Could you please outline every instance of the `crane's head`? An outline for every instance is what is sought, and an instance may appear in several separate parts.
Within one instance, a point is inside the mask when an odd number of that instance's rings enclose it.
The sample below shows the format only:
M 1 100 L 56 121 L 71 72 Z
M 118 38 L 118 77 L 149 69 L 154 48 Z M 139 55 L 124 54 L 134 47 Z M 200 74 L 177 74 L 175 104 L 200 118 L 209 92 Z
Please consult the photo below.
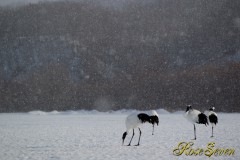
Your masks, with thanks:
M 208 110 L 210 111 L 214 111 L 215 109 L 215 107 L 212 107 Z
M 158 115 L 153 115 L 151 116 L 150 117 L 150 122 L 152 125 L 153 126 L 152 135 L 154 135 L 154 126 L 155 122 L 157 125 L 159 124 L 159 120 Z
M 191 105 L 187 105 L 187 107 L 186 112 L 188 112 L 191 108 L 192 110 L 192 106 Z

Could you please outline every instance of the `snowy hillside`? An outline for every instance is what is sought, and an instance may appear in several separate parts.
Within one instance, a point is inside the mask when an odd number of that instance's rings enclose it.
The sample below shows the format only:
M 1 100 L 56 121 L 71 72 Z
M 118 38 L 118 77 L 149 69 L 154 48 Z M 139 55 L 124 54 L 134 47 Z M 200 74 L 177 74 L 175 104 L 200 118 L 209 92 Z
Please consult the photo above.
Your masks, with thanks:
M 190 156 L 182 155 L 178 157 L 173 155 L 173 150 L 181 141 L 188 142 L 193 138 L 193 127 L 183 116 L 182 112 L 172 114 L 168 113 L 163 110 L 158 110 L 160 120 L 160 124 L 155 129 L 155 135 L 151 135 L 152 128 L 150 124 L 145 124 L 141 126 L 142 134 L 141 142 L 139 147 L 131 146 L 121 146 L 121 141 L 122 135 L 125 130 L 125 119 L 128 114 L 134 111 L 121 110 L 123 111 L 103 113 L 95 111 L 90 112 L 84 111 L 72 112 L 74 111 L 62 112 L 53 111 L 49 113 L 38 111 L 28 113 L 0 114 L 0 159 L 5 160 L 86 160 L 117 159 L 121 160 L 126 159 L 130 160 L 134 159 L 138 160 L 145 159 L 151 160 L 162 159 L 209 159 L 205 155 L 199 156 Z M 215 130 L 215 137 L 210 139 L 211 131 L 211 127 L 206 127 L 202 125 L 197 125 L 197 139 L 194 143 L 193 148 L 206 148 L 207 143 L 215 142 L 215 148 L 235 148 L 235 156 L 212 156 L 211 159 L 240 159 L 239 149 L 240 145 L 239 135 L 240 131 L 239 125 L 240 119 L 240 114 L 229 114 L 219 113 L 219 123 Z M 138 131 L 136 130 L 132 145 L 137 144 L 138 135 Z M 131 132 L 127 137 L 125 141 L 127 143 L 131 136 Z

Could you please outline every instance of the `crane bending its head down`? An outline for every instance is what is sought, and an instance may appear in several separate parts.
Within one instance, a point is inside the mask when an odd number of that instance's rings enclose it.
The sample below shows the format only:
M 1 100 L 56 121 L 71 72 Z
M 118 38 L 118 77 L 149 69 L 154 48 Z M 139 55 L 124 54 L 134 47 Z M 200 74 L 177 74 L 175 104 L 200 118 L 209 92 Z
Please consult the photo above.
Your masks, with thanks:
M 139 128 L 139 133 L 140 133 L 138 142 L 137 146 L 138 146 L 140 142 L 141 132 L 140 128 L 138 127 L 139 125 L 144 123 L 147 122 L 153 125 L 153 132 L 154 130 L 154 126 L 155 122 L 158 126 L 159 121 L 158 116 L 156 112 L 157 111 L 152 111 L 152 115 L 150 116 L 147 114 L 143 113 L 135 114 L 137 113 L 132 114 L 127 117 L 125 122 L 126 124 L 126 130 L 127 128 L 126 132 L 123 133 L 122 140 L 122 146 L 124 143 L 124 141 L 128 133 L 132 128 L 133 130 L 133 134 L 131 139 L 128 145 L 129 147 L 131 144 L 131 142 L 133 138 L 134 134 L 134 128 Z
M 155 122 L 158 126 L 159 122 L 159 117 L 156 111 L 154 110 L 152 110 L 152 116 L 150 116 L 150 122 L 153 126 L 152 136 L 154 133 L 154 128 Z

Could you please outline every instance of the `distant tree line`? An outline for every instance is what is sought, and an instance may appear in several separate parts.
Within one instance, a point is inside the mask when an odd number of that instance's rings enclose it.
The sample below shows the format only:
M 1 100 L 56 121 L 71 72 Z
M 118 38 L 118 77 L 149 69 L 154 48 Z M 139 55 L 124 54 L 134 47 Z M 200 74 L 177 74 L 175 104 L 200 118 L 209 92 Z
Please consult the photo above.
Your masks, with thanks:
M 19 112 L 35 110 L 42 110 L 46 111 L 57 110 L 95 109 L 103 111 L 127 108 L 144 109 L 163 108 L 172 111 L 185 109 L 185 104 L 190 104 L 199 109 L 207 109 L 214 105 L 218 111 L 233 112 L 240 112 L 240 6 L 236 0 L 203 1 L 199 0 L 193 1 L 186 0 L 182 1 L 176 1 L 152 0 L 146 3 L 144 0 L 127 2 L 119 7 L 108 7 L 90 0 L 79 2 L 71 1 L 43 2 L 12 8 L 0 7 L 0 112 Z

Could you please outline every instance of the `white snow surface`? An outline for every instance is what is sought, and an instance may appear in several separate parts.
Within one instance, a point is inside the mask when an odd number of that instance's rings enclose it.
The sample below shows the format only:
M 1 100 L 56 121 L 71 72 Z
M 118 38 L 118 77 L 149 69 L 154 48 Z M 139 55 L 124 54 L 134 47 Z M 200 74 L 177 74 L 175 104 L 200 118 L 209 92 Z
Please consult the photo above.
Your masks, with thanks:
M 206 155 L 198 156 L 188 156 L 184 155 L 178 156 L 173 155 L 173 149 L 177 146 L 179 142 L 190 142 L 193 137 L 193 125 L 184 118 L 183 112 L 171 113 L 161 110 L 156 110 L 159 116 L 159 126 L 155 126 L 155 134 L 152 136 L 152 126 L 147 123 L 141 125 L 142 134 L 140 146 L 122 146 L 122 134 L 126 131 L 125 120 L 130 113 L 137 112 L 136 110 L 126 110 L 106 112 L 104 113 L 96 111 L 74 111 L 60 112 L 56 111 L 50 112 L 35 111 L 27 113 L 0 113 L 0 159 L 3 160 L 91 160 L 136 160 L 189 159 L 209 159 Z M 203 125 L 196 125 L 197 133 L 197 139 L 192 148 L 205 148 L 208 142 L 215 142 L 215 148 L 235 148 L 235 156 L 212 156 L 210 159 L 240 159 L 240 140 L 239 136 L 240 130 L 240 113 L 234 113 L 230 114 L 226 113 L 218 113 L 219 122 L 214 130 L 215 138 L 210 138 L 211 134 L 211 126 L 206 127 Z M 139 134 L 137 128 L 131 145 L 137 144 Z M 132 136 L 132 132 L 130 132 L 125 139 L 125 144 L 127 144 Z

